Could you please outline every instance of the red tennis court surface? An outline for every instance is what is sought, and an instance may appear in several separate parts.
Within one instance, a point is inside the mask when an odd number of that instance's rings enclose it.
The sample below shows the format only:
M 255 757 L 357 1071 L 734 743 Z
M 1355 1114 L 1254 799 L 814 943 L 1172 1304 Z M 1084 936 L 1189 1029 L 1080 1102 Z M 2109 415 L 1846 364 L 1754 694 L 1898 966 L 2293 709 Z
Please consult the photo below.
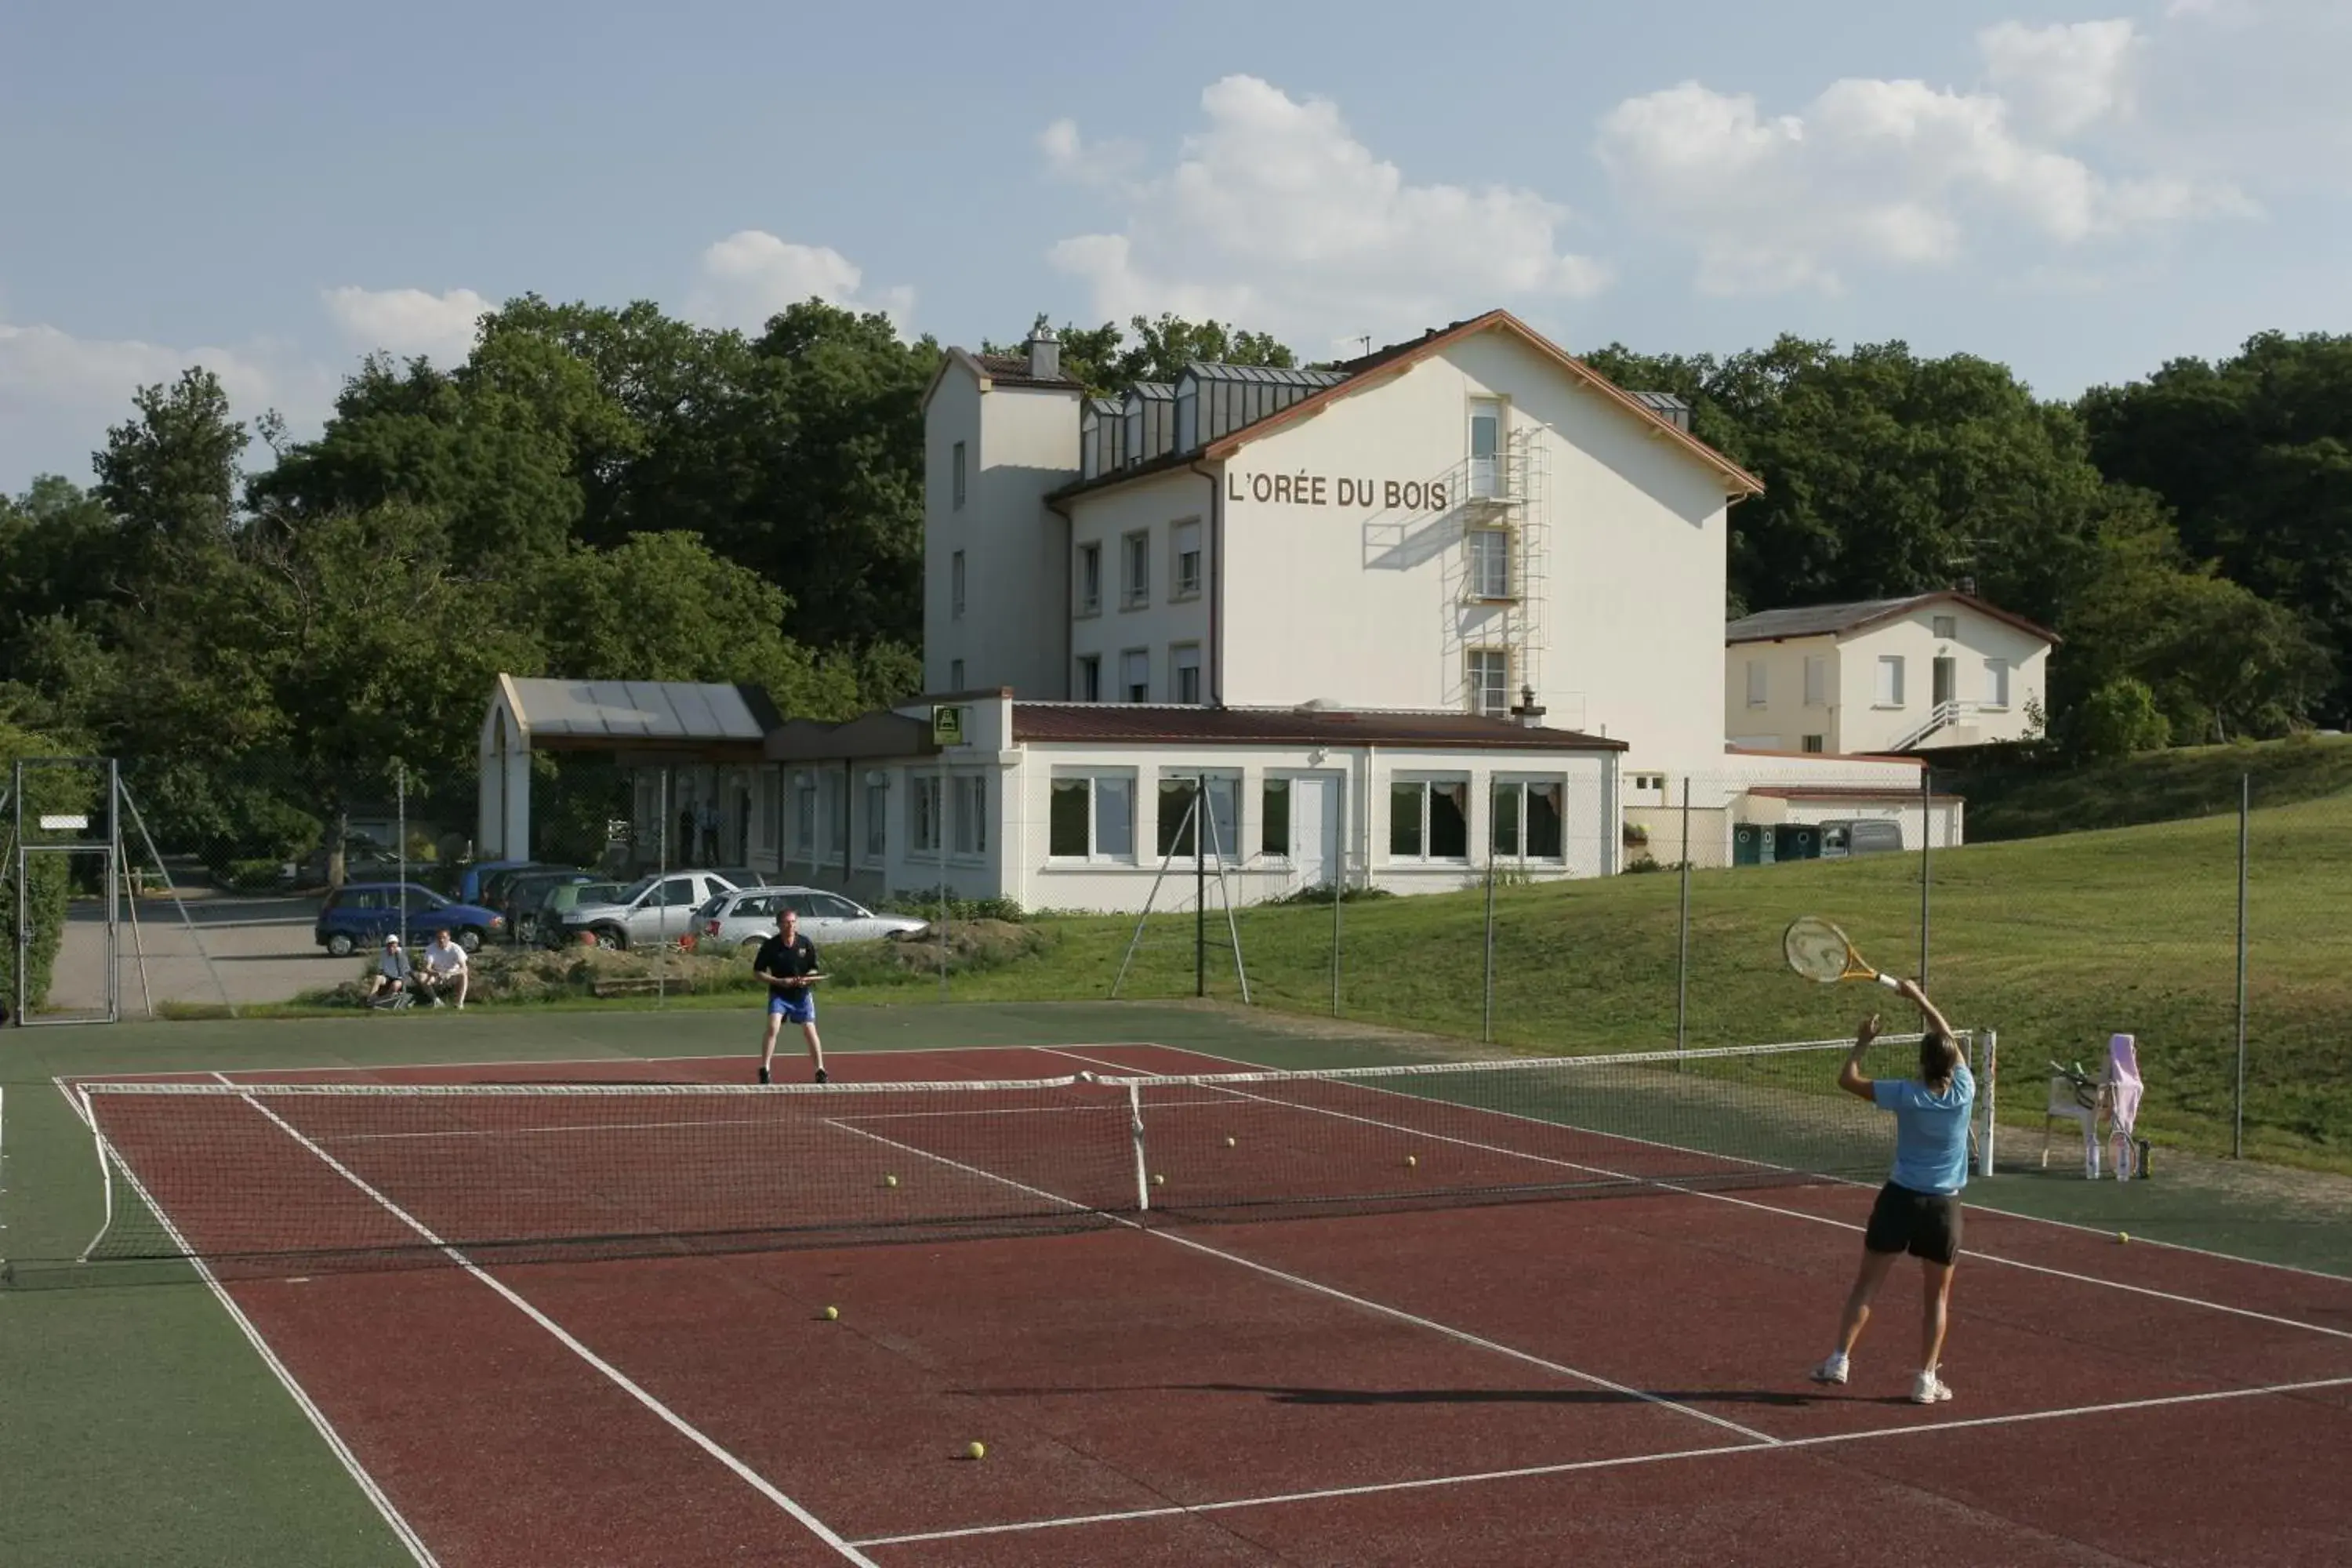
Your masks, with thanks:
M 1844 1389 L 1810 1384 L 1856 1258 L 1865 1188 L 1820 1185 L 1183 1226 L 1111 1223 L 1075 1233 L 713 1255 L 229 1279 L 215 1284 L 421 1559 L 446 1563 L 1171 1564 L 1259 1563 L 2335 1563 L 2352 1561 L 2352 1282 L 1972 1211 L 1944 1367 L 1955 1401 L 1922 1409 L 1903 1400 L 1916 1357 L 1916 1273 L 1898 1269 Z M 835 1055 L 838 1080 L 1004 1079 L 1076 1071 L 1213 1072 L 1232 1063 L 1154 1045 Z M 735 1058 L 258 1075 L 236 1081 L 738 1080 L 747 1067 Z M 403 1195 L 367 1188 L 289 1134 L 278 1177 L 379 1224 Z

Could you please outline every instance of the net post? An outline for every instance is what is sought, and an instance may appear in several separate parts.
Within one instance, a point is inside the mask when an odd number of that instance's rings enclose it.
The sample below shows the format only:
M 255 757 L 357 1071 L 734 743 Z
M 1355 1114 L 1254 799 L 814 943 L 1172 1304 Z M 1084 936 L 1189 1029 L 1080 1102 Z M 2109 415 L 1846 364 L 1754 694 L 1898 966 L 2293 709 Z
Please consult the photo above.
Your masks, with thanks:
M 1140 1085 L 1131 1079 L 1127 1086 L 1129 1110 L 1131 1140 L 1139 1212 L 1149 1212 L 1150 1206 L 1149 1194 L 1150 1189 L 1144 1138 L 1144 1127 L 1140 1107 Z
M 2251 773 L 2242 773 L 2241 780 L 2241 795 L 2238 811 L 2234 1021 L 2235 1025 L 2231 1158 L 2243 1158 L 2243 1131 L 2247 1052 L 2248 993 L 2248 888 Z
M 110 1230 L 114 1215 L 113 1186 L 108 1147 L 87 1089 L 78 1089 L 76 1092 L 83 1116 L 90 1129 L 100 1176 L 102 1205 L 101 1225 L 79 1256 L 77 1261 L 87 1263 Z

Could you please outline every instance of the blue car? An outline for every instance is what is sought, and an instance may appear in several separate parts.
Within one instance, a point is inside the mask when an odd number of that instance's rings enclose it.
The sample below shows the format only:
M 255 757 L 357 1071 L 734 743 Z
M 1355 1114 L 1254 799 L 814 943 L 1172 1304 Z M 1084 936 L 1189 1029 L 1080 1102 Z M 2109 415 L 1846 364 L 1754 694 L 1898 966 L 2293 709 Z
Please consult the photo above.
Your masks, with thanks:
M 396 928 L 404 904 L 407 928 L 404 938 L 414 949 L 445 928 L 467 952 L 477 952 L 488 938 L 504 933 L 505 919 L 496 911 L 476 905 L 454 901 L 420 884 L 349 883 L 323 900 L 315 924 L 315 940 L 331 956 L 346 957 L 362 947 L 373 947 Z

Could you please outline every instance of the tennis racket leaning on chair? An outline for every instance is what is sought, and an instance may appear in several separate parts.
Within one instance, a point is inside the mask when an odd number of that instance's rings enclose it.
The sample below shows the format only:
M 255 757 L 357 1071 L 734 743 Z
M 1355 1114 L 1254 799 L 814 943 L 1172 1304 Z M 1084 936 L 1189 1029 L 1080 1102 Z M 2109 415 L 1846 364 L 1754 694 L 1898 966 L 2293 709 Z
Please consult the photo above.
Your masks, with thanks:
M 1784 932 L 1783 950 L 1790 968 L 1803 977 L 1823 984 L 1835 984 L 1846 981 L 1873 981 L 1896 991 L 1903 984 L 1898 977 L 1877 971 L 1865 963 L 1847 935 L 1837 926 L 1816 916 L 1804 916 L 1791 922 Z

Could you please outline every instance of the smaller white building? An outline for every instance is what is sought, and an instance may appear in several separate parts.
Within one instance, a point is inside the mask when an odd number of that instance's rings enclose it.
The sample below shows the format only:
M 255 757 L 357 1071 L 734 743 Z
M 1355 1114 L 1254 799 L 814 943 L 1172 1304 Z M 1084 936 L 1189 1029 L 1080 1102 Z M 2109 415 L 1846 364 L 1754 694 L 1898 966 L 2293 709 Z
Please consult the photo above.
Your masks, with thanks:
M 962 898 L 1010 898 L 1033 910 L 1141 910 L 1160 882 L 1158 907 L 1192 900 L 1197 873 L 1193 802 L 1205 790 L 1209 832 L 1196 854 L 1237 906 L 1338 883 L 1410 893 L 1475 887 L 1493 865 L 1518 879 L 1602 876 L 1622 868 L 1618 763 L 1625 743 L 1467 712 L 1018 701 L 1002 689 L 942 697 L 833 725 L 796 720 L 770 735 L 766 750 L 778 802 L 773 836 L 753 831 L 753 864 L 867 900 L 945 887 Z M 933 739 L 934 706 L 955 715 L 950 734 Z
M 1948 591 L 1890 599 L 1770 610 L 1735 620 L 1726 627 L 1725 734 L 1738 750 L 1832 755 L 1901 752 L 2011 742 L 2028 739 L 2046 704 L 2046 662 L 2059 637 L 2052 631 L 1963 592 Z

